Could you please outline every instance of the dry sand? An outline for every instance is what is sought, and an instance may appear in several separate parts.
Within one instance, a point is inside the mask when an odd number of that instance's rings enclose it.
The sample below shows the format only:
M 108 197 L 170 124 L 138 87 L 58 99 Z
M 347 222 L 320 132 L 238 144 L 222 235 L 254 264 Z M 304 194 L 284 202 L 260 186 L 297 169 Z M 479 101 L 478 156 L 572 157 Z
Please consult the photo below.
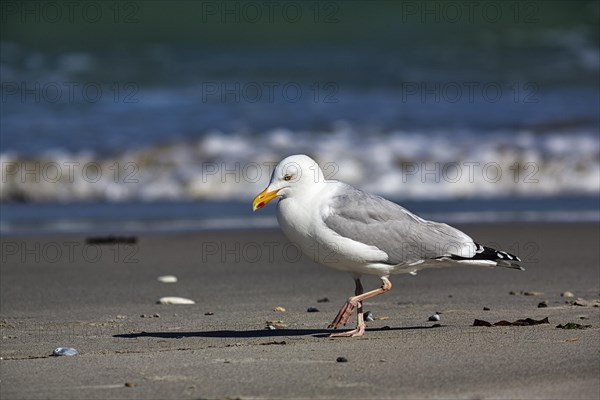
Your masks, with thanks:
M 366 337 L 329 339 L 325 328 L 354 287 L 350 276 L 298 258 L 296 246 L 289 244 L 278 230 L 138 235 L 136 245 L 86 245 L 84 235 L 2 237 L 1 272 L 1 370 L 0 395 L 1 399 L 82 398 L 92 399 L 193 398 L 343 398 L 347 399 L 424 398 L 537 398 L 600 399 L 600 307 L 565 304 L 580 297 L 590 302 L 599 300 L 600 231 L 596 224 L 535 224 L 481 225 L 460 226 L 481 243 L 492 244 L 522 256 L 526 270 L 463 268 L 421 272 L 416 276 L 392 276 L 393 290 L 364 304 L 377 317 L 390 317 L 369 323 Z M 472 327 L 475 318 L 489 321 L 549 318 L 550 324 L 516 327 Z M 196 300 L 195 305 L 160 305 L 155 303 L 161 296 L 178 296 Z M 49 357 L 57 346 L 72 346 L 82 353 L 74 357 Z M 593 326 L 582 330 L 557 329 L 556 325 L 572 322 Z M 175 274 L 180 282 L 168 284 L 157 281 L 157 276 Z M 435 312 L 441 312 L 440 328 L 426 319 Z M 266 320 L 285 325 L 281 330 L 265 330 Z M 364 280 L 366 289 L 380 285 L 376 277 Z M 572 300 L 559 296 L 565 290 L 576 294 Z M 317 307 L 320 312 L 307 313 L 309 307 Z M 534 297 L 520 292 L 542 292 Z M 345 357 L 348 362 L 336 362 L 337 357 Z M 546 299 L 549 307 L 537 308 Z M 272 311 L 280 305 L 286 312 Z

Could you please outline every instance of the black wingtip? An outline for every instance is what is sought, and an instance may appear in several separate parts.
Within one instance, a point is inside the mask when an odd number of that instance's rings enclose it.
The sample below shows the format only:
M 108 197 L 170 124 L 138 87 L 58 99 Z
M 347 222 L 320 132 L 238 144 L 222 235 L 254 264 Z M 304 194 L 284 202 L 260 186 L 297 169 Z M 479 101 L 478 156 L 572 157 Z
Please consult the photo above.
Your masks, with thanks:
M 502 261 L 508 263 L 512 265 L 517 265 L 513 263 L 523 262 L 519 257 L 515 255 L 502 250 L 498 250 L 475 243 L 476 247 L 476 253 L 473 259 L 485 259 L 489 260 Z
M 524 271 L 526 269 L 518 264 L 523 261 L 515 255 L 504 251 L 498 250 L 475 243 L 476 248 L 473 256 L 468 258 L 456 255 L 451 255 L 450 257 L 444 256 L 453 260 L 471 260 L 494 261 L 498 267 L 499 266 L 516 269 Z

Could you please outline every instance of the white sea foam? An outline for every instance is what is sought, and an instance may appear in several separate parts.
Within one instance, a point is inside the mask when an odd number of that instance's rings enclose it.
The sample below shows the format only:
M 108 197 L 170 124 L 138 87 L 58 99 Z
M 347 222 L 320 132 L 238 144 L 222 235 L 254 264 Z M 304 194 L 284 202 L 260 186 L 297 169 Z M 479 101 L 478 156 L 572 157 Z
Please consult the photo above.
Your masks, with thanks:
M 196 141 L 183 141 L 126 151 L 113 157 L 99 157 L 89 152 L 70 153 L 59 150 L 47 151 L 43 155 L 25 157 L 15 153 L 1 153 L 2 178 L 0 182 L 0 201 L 139 201 L 213 199 L 248 200 L 267 184 L 274 164 L 286 155 L 305 152 L 317 159 L 327 176 L 385 196 L 408 199 L 440 199 L 506 196 L 547 196 L 581 194 L 596 194 L 600 192 L 600 138 L 589 132 L 535 134 L 527 131 L 478 134 L 462 131 L 430 133 L 421 136 L 420 132 L 357 130 L 347 123 L 338 122 L 331 131 L 315 132 L 297 131 L 281 128 L 258 134 L 209 132 Z

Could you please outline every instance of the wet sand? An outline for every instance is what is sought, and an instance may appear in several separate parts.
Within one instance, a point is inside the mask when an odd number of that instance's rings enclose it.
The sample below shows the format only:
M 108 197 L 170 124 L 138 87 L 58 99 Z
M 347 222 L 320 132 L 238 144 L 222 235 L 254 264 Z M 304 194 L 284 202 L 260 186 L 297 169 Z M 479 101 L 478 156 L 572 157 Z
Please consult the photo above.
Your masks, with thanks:
M 526 271 L 466 267 L 453 269 L 421 271 L 417 276 L 404 275 L 392 276 L 393 290 L 364 304 L 378 320 L 369 323 L 366 337 L 329 339 L 326 327 L 346 298 L 354 292 L 351 276 L 316 265 L 299 256 L 295 246 L 287 242 L 278 230 L 246 230 L 217 232 L 137 235 L 137 243 L 86 245 L 86 235 L 3 236 L 0 289 L 1 365 L 0 398 L 7 399 L 269 398 L 383 399 L 390 398 L 541 398 L 596 399 L 600 397 L 600 308 L 591 305 L 600 297 L 600 230 L 596 224 L 483 224 L 458 226 L 478 241 L 522 256 Z M 547 317 L 551 323 L 533 326 L 473 327 L 474 319 L 497 321 Z M 178 296 L 196 300 L 194 305 L 156 305 L 161 296 Z M 72 346 L 81 352 L 76 357 L 51 357 L 52 350 L 59 346 Z M 557 329 L 556 325 L 571 322 L 592 326 L 581 330 Z M 158 275 L 176 274 L 180 282 L 173 284 L 157 282 Z M 439 328 L 426 319 L 435 312 L 440 312 Z M 379 286 L 378 278 L 366 278 L 365 289 Z M 582 306 L 567 304 L 579 297 L 589 302 Z M 267 320 L 282 329 L 265 330 Z M 560 296 L 566 290 L 576 295 L 571 300 Z M 284 307 L 286 312 L 274 312 L 276 306 Z M 545 299 L 549 307 L 537 308 Z M 336 362 L 337 357 L 345 357 L 348 362 Z M 307 312 L 308 307 L 318 308 L 319 312 Z

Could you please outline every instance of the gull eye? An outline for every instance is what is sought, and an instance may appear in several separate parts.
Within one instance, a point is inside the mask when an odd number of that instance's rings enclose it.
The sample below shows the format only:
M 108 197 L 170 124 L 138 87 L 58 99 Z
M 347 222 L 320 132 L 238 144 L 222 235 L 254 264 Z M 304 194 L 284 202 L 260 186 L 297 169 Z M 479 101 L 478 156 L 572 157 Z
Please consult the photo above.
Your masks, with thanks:
M 292 176 L 290 175 L 285 175 L 284 178 L 285 181 L 290 181 L 292 178 Z

